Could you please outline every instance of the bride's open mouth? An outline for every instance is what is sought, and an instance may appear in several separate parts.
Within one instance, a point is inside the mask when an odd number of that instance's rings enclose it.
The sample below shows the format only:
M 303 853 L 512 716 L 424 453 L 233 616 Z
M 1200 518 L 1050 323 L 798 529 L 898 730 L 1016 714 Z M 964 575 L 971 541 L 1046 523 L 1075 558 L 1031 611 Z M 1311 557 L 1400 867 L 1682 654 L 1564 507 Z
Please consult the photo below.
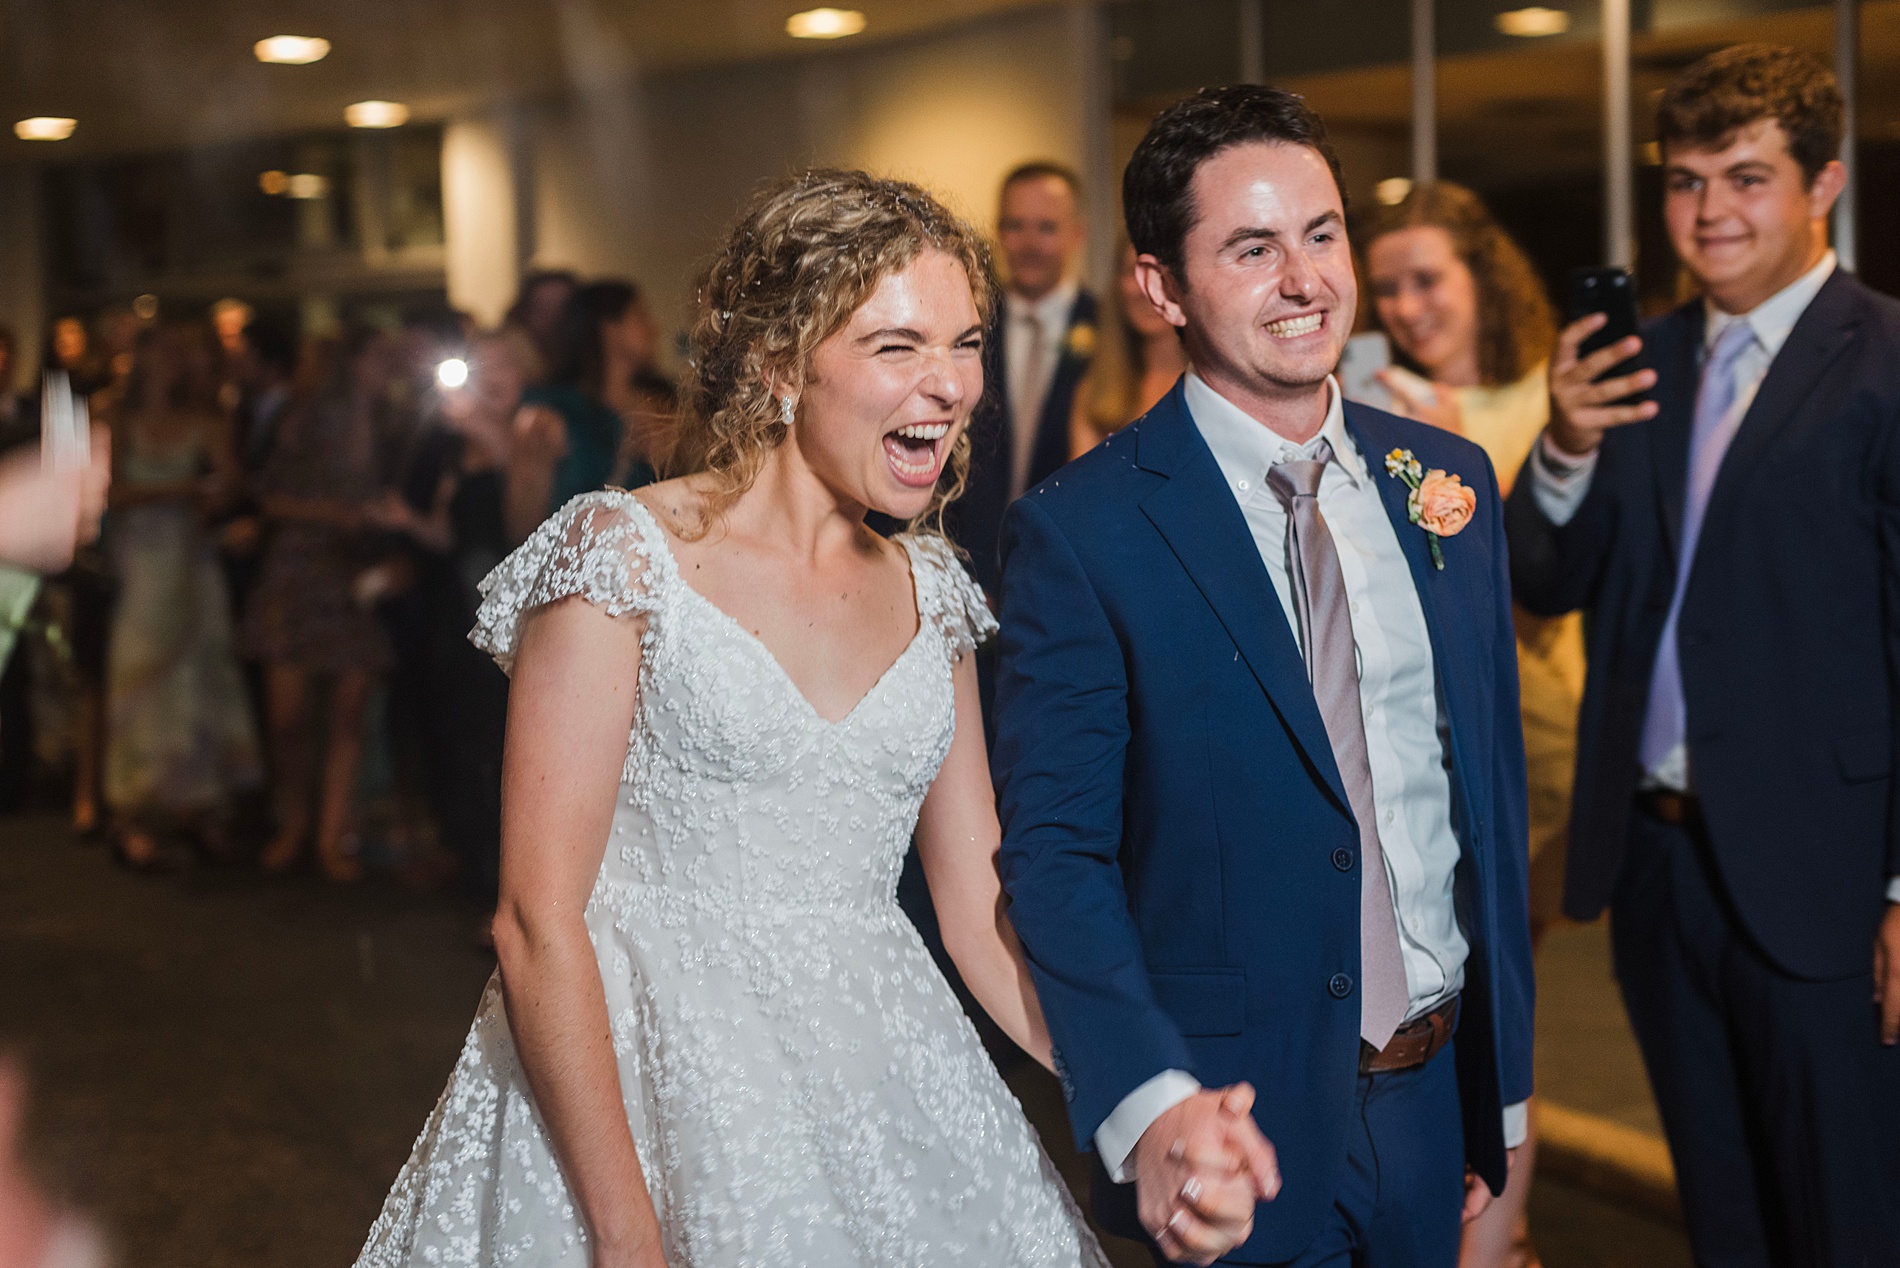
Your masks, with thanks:
M 952 424 L 947 421 L 907 424 L 883 436 L 883 446 L 887 459 L 896 478 L 907 487 L 922 488 L 932 486 L 939 476 Z

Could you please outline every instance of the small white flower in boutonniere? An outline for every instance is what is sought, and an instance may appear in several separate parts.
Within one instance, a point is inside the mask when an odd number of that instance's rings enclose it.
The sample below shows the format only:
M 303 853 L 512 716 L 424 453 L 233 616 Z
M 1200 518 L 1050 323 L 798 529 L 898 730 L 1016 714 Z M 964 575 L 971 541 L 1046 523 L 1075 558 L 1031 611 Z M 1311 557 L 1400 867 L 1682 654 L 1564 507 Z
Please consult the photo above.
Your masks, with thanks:
M 1403 481 L 1411 490 L 1408 500 L 1408 515 L 1410 522 L 1422 528 L 1427 535 L 1435 568 L 1445 568 L 1439 539 L 1455 536 L 1466 527 L 1475 512 L 1477 500 L 1475 491 L 1463 485 L 1461 477 L 1437 469 L 1425 470 L 1410 450 L 1396 449 L 1386 454 L 1385 465 L 1389 474 Z
M 1085 322 L 1081 322 L 1069 327 L 1065 341 L 1066 349 L 1071 356 L 1081 360 L 1087 360 L 1093 357 L 1097 344 L 1097 331 L 1095 325 Z

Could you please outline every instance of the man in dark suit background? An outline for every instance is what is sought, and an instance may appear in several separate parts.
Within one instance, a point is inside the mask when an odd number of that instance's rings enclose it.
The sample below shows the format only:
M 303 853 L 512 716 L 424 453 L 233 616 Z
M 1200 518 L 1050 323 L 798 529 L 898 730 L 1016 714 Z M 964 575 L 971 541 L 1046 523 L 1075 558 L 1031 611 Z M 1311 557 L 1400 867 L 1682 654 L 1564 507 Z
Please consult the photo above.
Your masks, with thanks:
M 1066 464 L 1070 456 L 1070 422 L 1076 389 L 1093 352 L 1098 303 L 1075 275 L 1085 241 L 1079 176 L 1060 163 L 1037 161 L 1019 165 L 1005 177 L 1000 191 L 997 239 L 1007 279 L 984 346 L 985 396 L 971 423 L 971 467 L 965 493 L 947 512 L 947 529 L 970 556 L 975 577 L 993 597 L 999 584 L 998 540 L 1007 504 Z
M 1534 612 L 1590 611 L 1591 661 L 1582 711 L 1566 902 L 1569 915 L 1586 921 L 1610 906 L 1615 968 L 1665 1123 L 1697 1263 L 1710 1266 L 1900 1264 L 1900 842 L 1892 776 L 1900 714 L 1900 306 L 1841 271 L 1827 243 L 1827 216 L 1842 187 L 1842 99 L 1830 73 L 1802 53 L 1755 44 L 1717 52 L 1686 71 L 1661 98 L 1658 123 L 1665 166 L 1665 217 L 1675 251 L 1706 294 L 1649 326 L 1641 339 L 1649 369 L 1593 383 L 1637 348 L 1637 339 L 1578 360 L 1578 342 L 1601 323 L 1589 318 L 1565 331 L 1553 362 L 1551 422 L 1510 498 L 1509 525 L 1517 597 Z M 1653 402 L 1617 403 L 1644 388 Z

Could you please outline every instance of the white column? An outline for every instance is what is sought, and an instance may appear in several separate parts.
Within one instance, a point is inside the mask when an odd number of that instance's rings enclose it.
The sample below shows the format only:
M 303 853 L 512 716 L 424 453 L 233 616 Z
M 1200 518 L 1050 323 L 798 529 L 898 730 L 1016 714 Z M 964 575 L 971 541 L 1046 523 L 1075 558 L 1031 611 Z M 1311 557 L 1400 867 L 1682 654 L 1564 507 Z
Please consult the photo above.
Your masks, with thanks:
M 1242 82 L 1260 84 L 1266 83 L 1265 59 L 1264 0 L 1239 0 L 1239 27 L 1238 31 L 1240 75 Z
M 1847 173 L 1847 182 L 1835 205 L 1833 216 L 1833 236 L 1835 249 L 1841 266 L 1850 272 L 1856 269 L 1857 243 L 1857 220 L 1855 203 L 1857 191 L 1857 158 L 1856 151 L 1860 0 L 1835 0 L 1835 71 L 1845 106 L 1841 158 Z
M 1631 269 L 1635 262 L 1633 203 L 1633 156 L 1631 126 L 1630 0 L 1601 0 L 1604 101 L 1605 228 L 1605 264 Z
M 472 314 L 479 323 L 489 327 L 499 322 L 516 294 L 522 267 L 522 233 L 518 205 L 520 182 L 512 126 L 501 116 L 482 116 L 454 121 L 445 129 L 442 156 L 442 179 L 448 300 L 452 306 Z
M 1433 0 L 1412 0 L 1412 177 L 1416 185 L 1437 181 L 1438 175 L 1435 75 L 1435 25 Z
M 1098 293 L 1115 282 L 1119 265 L 1114 253 L 1123 222 L 1112 140 L 1112 88 L 1107 15 L 1099 0 L 1078 0 L 1069 10 L 1074 52 L 1081 70 L 1082 94 L 1082 172 L 1088 230 L 1085 266 L 1086 277 Z
M 0 390 L 23 390 L 33 384 L 41 353 L 41 336 L 46 320 L 42 219 L 40 197 L 40 168 L 18 163 L 0 166 L 0 321 L 13 328 L 17 340 L 12 383 L 0 384 Z

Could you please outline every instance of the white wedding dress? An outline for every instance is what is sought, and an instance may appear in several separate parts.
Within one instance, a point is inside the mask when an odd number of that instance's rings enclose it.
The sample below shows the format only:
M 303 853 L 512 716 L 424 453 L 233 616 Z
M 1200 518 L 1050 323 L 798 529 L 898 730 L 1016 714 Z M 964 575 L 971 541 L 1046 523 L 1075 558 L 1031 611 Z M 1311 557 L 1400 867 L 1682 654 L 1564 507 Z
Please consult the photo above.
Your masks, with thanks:
M 646 615 L 637 709 L 605 858 L 585 913 L 605 988 L 623 1100 L 672 1266 L 1107 1266 L 1099 1248 L 946 983 L 894 899 L 896 881 L 922 801 L 949 747 L 955 723 L 952 664 L 995 626 L 980 593 L 941 538 L 905 535 L 920 622 L 914 639 L 845 719 L 830 724 L 815 712 L 760 642 L 684 582 L 655 517 L 630 494 L 604 491 L 575 498 L 488 577 L 473 640 L 509 668 L 523 617 L 539 606 L 575 594 L 612 613 Z M 372 1228 L 358 1267 L 587 1265 L 587 1236 L 516 1058 L 498 980 L 491 980 L 451 1080 Z

